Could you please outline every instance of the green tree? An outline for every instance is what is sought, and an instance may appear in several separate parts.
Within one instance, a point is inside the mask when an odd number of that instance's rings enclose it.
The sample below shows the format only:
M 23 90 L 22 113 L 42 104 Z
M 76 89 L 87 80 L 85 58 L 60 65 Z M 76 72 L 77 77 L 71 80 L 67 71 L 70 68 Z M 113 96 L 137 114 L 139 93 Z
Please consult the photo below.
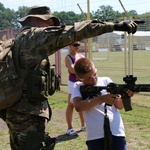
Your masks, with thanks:
M 0 30 L 8 29 L 9 28 L 16 29 L 20 28 L 20 24 L 18 23 L 18 19 L 23 17 L 28 13 L 29 9 L 30 8 L 25 6 L 19 7 L 18 11 L 14 11 L 12 8 L 12 10 L 8 8 L 5 8 L 3 4 L 1 2 L 0 4 Z
M 134 10 L 129 10 L 131 11 L 121 13 L 120 16 L 121 17 L 123 18 L 124 17 L 132 19 L 133 18 L 138 15 L 136 11 Z
M 27 15 L 28 11 L 29 11 L 30 7 L 24 6 L 20 6 L 16 12 L 17 19 L 19 19 Z
M 20 26 L 20 22 L 19 24 L 18 19 L 22 18 L 22 17 L 26 16 L 30 8 L 31 7 L 24 6 L 20 6 L 16 12 L 16 16 L 17 20 L 16 18 L 17 23 L 16 21 L 16 27 L 19 28 Z
M 92 18 L 96 18 L 104 21 L 120 21 L 120 19 L 122 20 L 123 18 L 128 17 L 128 16 L 132 18 L 137 15 L 137 12 L 134 10 L 130 10 L 132 11 L 127 12 L 127 16 L 125 12 L 121 13 L 112 9 L 114 8 L 108 5 L 106 6 L 103 5 L 98 7 L 100 8 L 98 9 L 94 12 L 92 12 Z
M 131 10 L 128 12 L 129 16 L 133 16 L 133 17 L 137 15 L 138 15 L 136 11 L 135 10 Z
M 119 17 L 119 13 L 115 11 L 114 11 L 112 7 L 108 5 L 106 6 L 103 5 L 98 7 L 100 8 L 98 9 L 94 12 L 93 10 L 92 13 L 92 18 L 95 19 L 99 19 L 105 21 L 111 20 L 117 17 L 118 15 Z
M 77 14 L 72 11 L 67 12 L 63 11 L 59 12 L 56 11 L 52 14 L 55 16 L 59 18 L 62 25 L 63 24 L 71 24 L 75 22 L 84 20 L 83 16 L 81 14 Z
M 12 10 L 8 8 L 5 8 L 1 2 L 0 4 L 0 28 L 1 30 L 10 28 L 14 28 L 15 26 L 15 22 L 14 18 L 16 18 L 15 13 L 15 12 L 12 8 Z

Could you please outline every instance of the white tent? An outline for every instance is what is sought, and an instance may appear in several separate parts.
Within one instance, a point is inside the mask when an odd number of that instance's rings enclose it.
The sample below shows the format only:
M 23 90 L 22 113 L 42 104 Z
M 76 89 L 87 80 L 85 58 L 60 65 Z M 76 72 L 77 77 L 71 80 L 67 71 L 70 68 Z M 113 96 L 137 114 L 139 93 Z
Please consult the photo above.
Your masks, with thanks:
M 150 36 L 150 31 L 138 31 L 134 34 L 132 35 L 134 36 Z M 113 34 L 122 35 L 125 33 L 121 31 L 115 31 L 113 32 L 108 34 Z

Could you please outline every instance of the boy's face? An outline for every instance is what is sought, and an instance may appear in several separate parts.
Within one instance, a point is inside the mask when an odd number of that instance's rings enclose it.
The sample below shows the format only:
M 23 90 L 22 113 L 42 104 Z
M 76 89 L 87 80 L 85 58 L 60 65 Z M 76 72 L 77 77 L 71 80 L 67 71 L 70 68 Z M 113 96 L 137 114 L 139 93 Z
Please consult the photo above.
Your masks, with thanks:
M 89 72 L 85 74 L 79 75 L 78 74 L 78 78 L 82 83 L 83 81 L 84 85 L 96 85 L 98 77 L 97 73 L 97 69 L 95 68 L 94 68 Z

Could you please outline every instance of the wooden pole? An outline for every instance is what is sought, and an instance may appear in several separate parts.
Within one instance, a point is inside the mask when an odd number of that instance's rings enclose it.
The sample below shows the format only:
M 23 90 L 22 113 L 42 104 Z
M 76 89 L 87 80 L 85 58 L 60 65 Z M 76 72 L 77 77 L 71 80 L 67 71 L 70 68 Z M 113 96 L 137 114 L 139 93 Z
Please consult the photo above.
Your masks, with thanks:
M 88 58 L 92 60 L 92 41 L 90 37 L 88 40 Z M 90 20 L 90 0 L 87 0 L 87 20 Z
M 128 51 L 128 76 L 129 75 L 133 74 L 133 38 L 132 34 L 129 34 L 127 38 L 127 36 L 124 37 L 125 41 L 125 43 L 126 45 L 128 41 L 128 49 L 125 47 L 125 49 L 123 50 Z M 127 12 L 124 6 L 121 1 L 122 0 L 119 0 L 120 3 L 125 13 L 127 18 L 130 19 L 130 17 Z M 127 62 L 125 59 L 125 68 L 126 66 L 127 68 Z M 127 73 L 126 70 L 126 68 L 125 69 L 125 75 Z M 127 59 L 126 55 L 126 51 L 125 54 L 125 58 Z M 128 37 L 128 40 L 127 39 Z

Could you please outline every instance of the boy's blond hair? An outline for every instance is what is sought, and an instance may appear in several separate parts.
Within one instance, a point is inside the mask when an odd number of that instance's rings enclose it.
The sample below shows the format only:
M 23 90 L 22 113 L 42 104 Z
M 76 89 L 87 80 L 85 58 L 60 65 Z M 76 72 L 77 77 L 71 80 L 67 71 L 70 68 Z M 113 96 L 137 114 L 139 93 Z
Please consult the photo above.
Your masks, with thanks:
M 95 68 L 94 64 L 93 63 L 90 59 L 86 58 L 79 58 L 81 59 L 77 60 L 74 66 L 75 73 L 77 76 L 83 74 L 85 74 L 89 72 Z

